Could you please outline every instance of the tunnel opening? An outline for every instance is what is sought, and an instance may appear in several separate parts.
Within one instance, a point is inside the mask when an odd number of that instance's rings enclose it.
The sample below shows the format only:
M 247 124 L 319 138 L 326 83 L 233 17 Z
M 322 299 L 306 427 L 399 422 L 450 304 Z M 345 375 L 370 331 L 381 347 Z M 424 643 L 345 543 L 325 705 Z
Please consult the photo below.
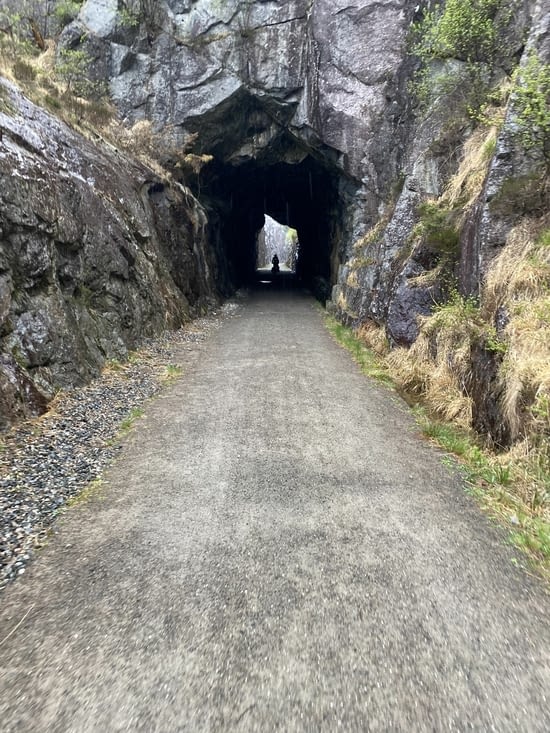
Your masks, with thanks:
M 279 222 L 265 214 L 263 227 L 258 234 L 256 240 L 256 274 L 261 276 L 266 270 L 271 270 L 273 265 L 273 258 L 277 256 L 277 262 L 282 271 L 295 274 L 299 248 L 298 233 L 295 229 Z
M 357 189 L 357 185 L 347 179 L 334 162 L 310 151 L 297 149 L 293 139 L 293 149 L 280 145 L 258 159 L 250 156 L 244 158 L 232 157 L 227 163 L 215 158 L 206 169 L 201 181 L 200 190 L 195 186 L 195 192 L 208 211 L 211 230 L 211 240 L 217 251 L 220 264 L 217 281 L 221 292 L 225 295 L 257 281 L 258 240 L 267 216 L 279 223 L 296 231 L 299 244 L 294 266 L 296 282 L 312 291 L 319 300 L 326 302 L 337 279 L 339 264 L 343 261 L 342 240 L 344 197 Z

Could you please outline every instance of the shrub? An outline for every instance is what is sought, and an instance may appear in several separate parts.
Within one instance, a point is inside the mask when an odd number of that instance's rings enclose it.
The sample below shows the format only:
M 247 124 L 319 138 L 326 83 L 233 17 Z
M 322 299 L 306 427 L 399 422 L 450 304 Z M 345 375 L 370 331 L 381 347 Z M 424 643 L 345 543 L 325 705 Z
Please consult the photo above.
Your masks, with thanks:
M 92 98 L 99 100 L 107 96 L 107 84 L 103 81 L 93 81 L 89 76 L 91 59 L 87 52 L 81 49 L 62 49 L 59 56 L 55 69 L 57 77 L 65 83 L 66 87 L 66 92 L 71 92 L 76 95 L 88 99 Z
M 529 56 L 525 65 L 516 69 L 514 76 L 515 86 L 513 103 L 518 127 L 516 134 L 525 149 L 530 150 L 536 148 L 540 149 L 546 157 L 550 159 L 550 65 L 542 63 L 537 54 L 533 52 Z
M 23 56 L 30 56 L 36 53 L 38 49 L 33 45 L 28 36 L 28 20 L 19 13 L 14 13 L 0 10 L 0 28 L 4 29 L 0 34 L 0 58 L 9 61 L 16 62 Z
M 447 2 L 437 2 L 435 8 L 426 10 L 421 21 L 413 26 L 413 39 L 411 50 L 421 61 L 423 67 L 417 72 L 412 87 L 422 108 L 439 96 L 453 96 L 453 111 L 477 121 L 477 115 L 491 94 L 491 69 L 498 57 L 506 54 L 507 45 L 504 41 L 504 32 L 513 17 L 515 2 L 506 3 L 501 0 L 447 0 Z M 430 62 L 439 61 L 442 68 L 429 68 Z
M 36 79 L 37 73 L 36 69 L 30 64 L 23 59 L 17 59 L 14 63 L 12 67 L 13 73 L 15 77 L 18 81 L 28 82 L 32 82 Z
M 123 8 L 118 11 L 118 18 L 121 26 L 128 28 L 134 28 L 140 25 L 140 19 L 138 13 L 130 9 L 126 8 Z
M 426 11 L 421 21 L 415 26 L 414 31 L 417 39 L 412 50 L 424 63 L 431 60 L 453 58 L 465 61 L 488 62 L 492 60 L 496 50 L 497 34 L 494 20 L 497 12 L 502 3 L 501 0 L 447 0 L 446 4 L 438 3 L 434 9 Z

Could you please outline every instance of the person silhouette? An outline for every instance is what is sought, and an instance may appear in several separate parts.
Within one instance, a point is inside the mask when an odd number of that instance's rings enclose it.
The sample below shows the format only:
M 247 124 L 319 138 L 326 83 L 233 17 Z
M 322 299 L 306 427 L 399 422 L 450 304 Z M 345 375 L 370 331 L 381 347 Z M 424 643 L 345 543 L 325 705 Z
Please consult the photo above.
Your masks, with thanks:
M 276 253 L 275 253 L 272 259 L 272 272 L 275 273 L 279 272 L 279 259 Z

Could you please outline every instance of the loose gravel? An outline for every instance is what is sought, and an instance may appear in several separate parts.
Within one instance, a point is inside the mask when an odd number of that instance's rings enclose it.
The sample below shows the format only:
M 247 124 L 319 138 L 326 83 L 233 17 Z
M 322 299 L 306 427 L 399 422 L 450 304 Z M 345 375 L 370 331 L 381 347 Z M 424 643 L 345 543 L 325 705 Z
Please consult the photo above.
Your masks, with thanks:
M 185 371 L 180 345 L 203 341 L 221 322 L 221 317 L 235 309 L 235 304 L 227 304 L 221 311 L 195 321 L 180 330 L 165 333 L 161 338 L 148 341 L 124 363 L 111 362 L 97 379 L 86 386 L 61 393 L 57 396 L 46 414 L 37 419 L 20 424 L 0 439 L 0 591 L 24 572 L 35 551 L 43 544 L 60 510 L 92 482 L 100 477 L 104 469 L 117 453 L 124 428 L 146 401 L 155 395 L 181 370 Z

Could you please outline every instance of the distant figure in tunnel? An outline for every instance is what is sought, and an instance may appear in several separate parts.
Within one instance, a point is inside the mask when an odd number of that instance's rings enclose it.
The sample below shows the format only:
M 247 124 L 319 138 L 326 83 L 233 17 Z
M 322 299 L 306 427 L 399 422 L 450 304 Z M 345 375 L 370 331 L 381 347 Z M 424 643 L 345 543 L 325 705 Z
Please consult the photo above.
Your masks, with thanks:
M 272 273 L 278 273 L 280 268 L 279 267 L 279 259 L 276 253 L 275 253 L 272 259 Z

